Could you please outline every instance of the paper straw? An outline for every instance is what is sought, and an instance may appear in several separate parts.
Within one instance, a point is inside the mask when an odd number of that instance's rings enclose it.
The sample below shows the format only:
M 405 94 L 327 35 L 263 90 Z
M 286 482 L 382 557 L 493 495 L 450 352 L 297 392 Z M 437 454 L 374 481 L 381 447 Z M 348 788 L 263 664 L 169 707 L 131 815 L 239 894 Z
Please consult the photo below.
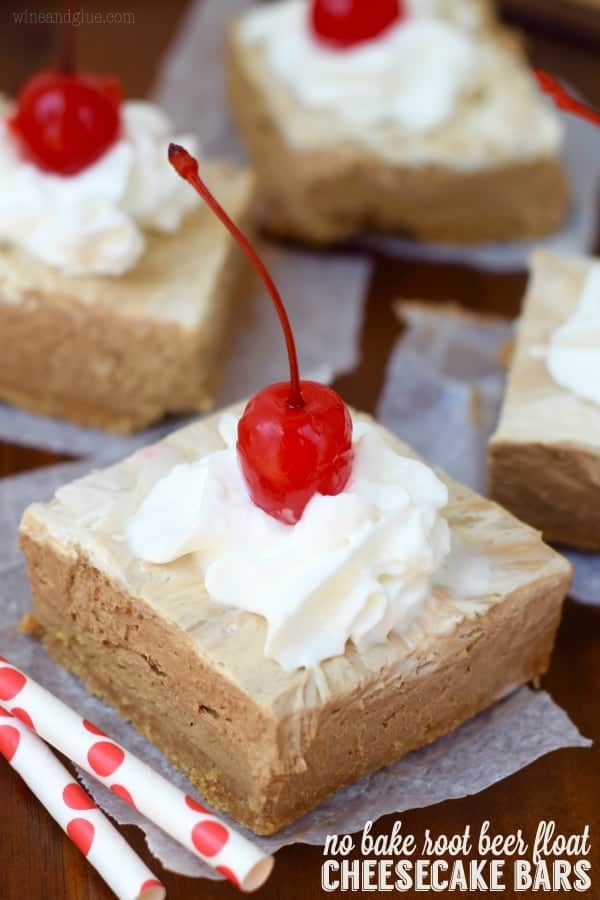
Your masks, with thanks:
M 81 786 L 76 782 L 43 742 L 30 729 L 27 713 L 22 709 L 14 708 L 13 715 L 0 708 L 0 753 L 23 779 L 30 789 L 120 900 L 164 900 L 166 893 L 165 889 L 112 825 Z
M 24 711 L 38 734 L 50 744 L 126 801 L 175 840 L 228 879 L 243 891 L 250 892 L 259 888 L 269 878 L 274 862 L 273 858 L 221 821 L 192 798 L 185 794 L 110 738 L 94 725 L 87 721 L 6 660 L 0 657 L 0 705 L 10 712 L 16 705 Z

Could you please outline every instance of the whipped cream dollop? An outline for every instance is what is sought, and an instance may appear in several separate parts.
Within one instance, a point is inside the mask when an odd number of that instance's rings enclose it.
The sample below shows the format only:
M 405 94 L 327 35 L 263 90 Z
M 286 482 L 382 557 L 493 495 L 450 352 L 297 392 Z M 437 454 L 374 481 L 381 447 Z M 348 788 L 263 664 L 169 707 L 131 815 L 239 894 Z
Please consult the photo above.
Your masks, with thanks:
M 592 264 L 575 311 L 571 317 L 552 334 L 546 354 L 546 366 L 551 376 L 556 383 L 577 395 L 600 406 L 600 263 Z
M 478 4 L 432 2 L 428 0 L 410 0 L 406 16 L 374 39 L 340 52 L 317 38 L 310 26 L 307 0 L 285 0 L 253 8 L 242 16 L 237 33 L 240 43 L 260 52 L 265 64 L 252 63 L 253 69 L 283 125 L 289 142 L 304 147 L 331 145 L 348 139 L 368 146 L 380 154 L 410 164 L 440 163 L 459 169 L 479 167 L 514 158 L 534 158 L 558 151 L 563 138 L 560 120 L 541 97 L 531 74 L 506 44 L 491 34 L 474 12 Z M 269 70 L 268 78 L 261 72 L 261 64 Z M 460 8 L 468 15 L 458 15 Z
M 46 172 L 25 159 L 19 143 L 11 134 L 4 118 L 0 123 L 0 242 L 16 245 L 43 262 L 70 275 L 120 275 L 135 266 L 145 249 L 144 229 L 170 233 L 178 229 L 186 212 L 198 203 L 198 198 L 172 169 L 167 160 L 167 148 L 172 136 L 170 122 L 161 110 L 149 102 L 133 101 L 122 104 L 122 134 L 118 141 L 93 164 L 73 176 L 62 176 Z M 186 136 L 177 140 L 194 152 L 195 140 Z
M 348 639 L 360 650 L 385 641 L 391 632 L 400 632 L 410 625 L 430 597 L 435 574 L 447 560 L 450 549 L 450 531 L 442 512 L 448 501 L 447 488 L 430 468 L 420 461 L 394 453 L 375 426 L 356 421 L 354 431 L 355 460 L 351 479 L 343 492 L 335 496 L 314 495 L 296 526 L 284 525 L 254 505 L 250 497 L 238 461 L 236 449 L 237 419 L 229 414 L 221 419 L 220 432 L 227 447 L 192 462 L 177 464 L 155 484 L 128 523 L 127 536 L 131 552 L 146 563 L 165 564 L 194 553 L 200 577 L 210 598 L 216 603 L 249 611 L 265 618 L 267 626 L 265 655 L 277 661 L 285 670 L 314 666 L 324 659 L 344 653 Z

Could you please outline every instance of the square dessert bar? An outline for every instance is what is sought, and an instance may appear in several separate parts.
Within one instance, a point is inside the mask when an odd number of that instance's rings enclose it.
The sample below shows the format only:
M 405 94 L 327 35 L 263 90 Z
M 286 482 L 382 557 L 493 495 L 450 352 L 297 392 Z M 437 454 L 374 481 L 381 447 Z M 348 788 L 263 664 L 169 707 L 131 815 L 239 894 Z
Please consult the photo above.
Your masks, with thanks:
M 554 380 L 547 367 L 545 357 L 551 337 L 575 312 L 594 259 L 564 257 L 539 250 L 533 256 L 531 276 L 517 333 L 500 420 L 489 445 L 489 479 L 491 496 L 523 519 L 542 531 L 546 539 L 585 549 L 600 550 L 600 406 L 563 387 Z
M 147 250 L 135 268 L 117 278 L 92 276 L 66 276 L 17 250 L 0 246 L 0 332 L 3 338 L 0 359 L 0 400 L 37 412 L 68 419 L 84 425 L 126 432 L 137 430 L 170 413 L 207 410 L 212 405 L 222 363 L 228 322 L 246 272 L 242 253 L 205 205 L 188 214 L 180 229 L 172 235 L 147 233 Z M 253 181 L 248 172 L 216 164 L 205 166 L 206 178 L 235 220 L 246 224 L 253 194 Z
M 539 534 L 496 505 L 446 478 L 451 493 L 447 514 L 452 528 L 465 546 L 489 558 L 489 589 L 485 596 L 459 600 L 436 588 L 420 619 L 403 634 L 360 654 L 349 641 L 344 655 L 328 659 L 315 668 L 287 672 L 264 654 L 266 627 L 262 617 L 212 603 L 203 588 L 193 556 L 163 566 L 145 564 L 132 557 L 124 536 L 126 523 L 152 485 L 178 461 L 195 459 L 223 446 L 215 416 L 185 428 L 150 449 L 61 489 L 50 503 L 33 505 L 24 513 L 20 541 L 27 557 L 34 609 L 49 654 L 128 719 L 186 773 L 207 800 L 259 834 L 273 833 L 302 815 L 338 789 L 450 731 L 518 686 L 546 672 L 571 575 L 570 564 L 543 543 Z M 382 429 L 386 442 L 402 454 L 413 455 L 408 448 Z
M 561 130 L 555 115 L 530 85 L 527 64 L 519 39 L 494 19 L 489 6 L 455 0 L 431 5 L 441 19 L 463 26 L 466 19 L 496 55 L 465 96 L 459 99 L 450 119 L 427 131 L 414 134 L 391 120 L 353 131 L 344 126 L 332 100 L 331 108 L 306 108 L 291 89 L 271 68 L 264 45 L 244 34 L 245 13 L 232 25 L 229 36 L 228 69 L 230 105 L 259 182 L 262 222 L 271 233 L 316 244 L 334 243 L 366 230 L 398 233 L 424 240 L 464 243 L 530 238 L 552 232 L 560 226 L 568 210 L 568 189 L 560 163 L 560 140 L 545 141 L 537 136 L 551 128 Z M 521 135 L 519 147 L 505 136 L 497 140 L 490 132 L 502 132 L 503 121 Z M 470 23 L 479 10 L 480 22 Z

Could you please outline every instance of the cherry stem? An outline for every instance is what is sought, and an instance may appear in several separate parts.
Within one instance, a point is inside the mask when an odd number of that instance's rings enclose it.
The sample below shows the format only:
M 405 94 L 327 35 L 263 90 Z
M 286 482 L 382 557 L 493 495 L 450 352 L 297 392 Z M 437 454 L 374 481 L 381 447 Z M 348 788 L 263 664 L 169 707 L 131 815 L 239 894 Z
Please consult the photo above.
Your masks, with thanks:
M 303 408 L 304 402 L 301 391 L 297 353 L 290 321 L 279 291 L 264 264 L 245 235 L 232 220 L 212 194 L 199 175 L 198 161 L 181 146 L 171 143 L 168 150 L 169 161 L 180 176 L 191 184 L 232 235 L 247 256 L 262 279 L 274 303 L 281 325 L 286 343 L 290 372 L 290 389 L 288 403 L 292 408 Z
M 596 112 L 570 95 L 552 76 L 541 70 L 534 70 L 539 85 L 543 92 L 550 96 L 558 108 L 571 113 L 600 127 L 600 113 Z

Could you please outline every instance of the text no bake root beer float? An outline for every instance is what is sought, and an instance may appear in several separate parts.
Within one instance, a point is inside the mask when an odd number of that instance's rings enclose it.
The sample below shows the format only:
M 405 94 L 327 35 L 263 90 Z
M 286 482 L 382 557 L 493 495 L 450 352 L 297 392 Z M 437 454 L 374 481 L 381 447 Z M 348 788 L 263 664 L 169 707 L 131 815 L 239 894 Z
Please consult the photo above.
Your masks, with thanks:
M 250 245 L 202 182 L 195 160 L 181 147 L 171 146 L 170 159 L 181 175 L 192 183 L 249 256 L 271 293 L 283 326 L 290 359 L 290 381 L 265 388 L 246 404 L 195 423 L 119 463 L 61 488 L 51 502 L 28 507 L 20 529 L 33 592 L 33 610 L 49 653 L 128 719 L 186 773 L 208 801 L 258 833 L 270 834 L 302 815 L 338 789 L 438 738 L 547 668 L 571 573 L 569 563 L 543 543 L 539 534 L 499 507 L 425 465 L 410 449 L 366 415 L 352 412 L 328 386 L 300 380 L 293 337 L 278 291 Z
M 232 240 L 171 170 L 165 157 L 172 126 L 162 110 L 148 101 L 124 101 L 118 79 L 78 71 L 68 59 L 61 68 L 35 74 L 22 88 L 16 102 L 2 102 L 0 124 L 0 400 L 31 410 L 84 424 L 124 432 L 134 431 L 170 413 L 207 410 L 212 404 L 224 355 L 226 332 L 243 283 L 243 257 Z M 248 218 L 253 189 L 250 173 L 216 163 L 207 166 L 207 177 L 242 222 Z
M 453 0 L 283 0 L 277 4 L 259 5 L 241 14 L 230 28 L 228 64 L 230 104 L 258 178 L 264 226 L 274 233 L 320 245 L 340 241 L 367 230 L 404 233 L 423 240 L 465 243 L 533 238 L 556 231 L 568 212 L 568 190 L 560 162 L 564 132 L 559 117 L 542 96 L 526 61 L 519 35 L 500 24 L 490 3 Z

